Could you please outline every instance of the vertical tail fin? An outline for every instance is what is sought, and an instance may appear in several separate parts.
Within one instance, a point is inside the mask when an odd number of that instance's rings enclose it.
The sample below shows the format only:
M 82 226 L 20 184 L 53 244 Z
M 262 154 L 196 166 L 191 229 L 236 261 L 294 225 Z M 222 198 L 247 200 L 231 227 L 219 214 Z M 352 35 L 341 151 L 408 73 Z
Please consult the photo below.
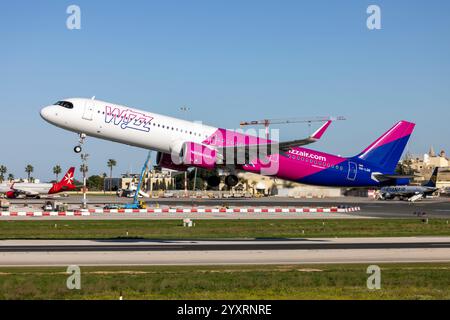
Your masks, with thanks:
M 399 121 L 398 123 L 376 140 L 358 155 L 357 157 L 378 166 L 387 172 L 394 172 L 397 164 L 405 148 L 410 136 L 414 129 L 415 124 L 407 121 Z
M 423 186 L 435 188 L 436 186 L 438 172 L 439 168 L 437 167 L 435 167 L 429 181 Z
M 75 187 L 74 180 L 74 176 L 75 168 L 73 167 L 71 167 L 67 172 L 63 178 L 60 182 L 60 185 L 63 187 L 67 187 L 72 188 L 70 187 Z

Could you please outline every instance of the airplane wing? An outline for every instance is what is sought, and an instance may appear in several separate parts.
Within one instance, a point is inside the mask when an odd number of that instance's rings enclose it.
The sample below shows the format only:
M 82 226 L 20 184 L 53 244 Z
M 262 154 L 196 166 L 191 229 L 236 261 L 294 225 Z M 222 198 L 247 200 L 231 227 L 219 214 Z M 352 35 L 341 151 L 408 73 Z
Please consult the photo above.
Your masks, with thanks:
M 284 153 L 295 147 L 299 147 L 313 143 L 319 140 L 332 122 L 333 121 L 329 120 L 310 136 L 304 139 L 294 140 L 282 142 L 274 142 L 267 144 L 260 144 L 240 146 L 222 147 L 217 147 L 218 155 L 217 153 L 218 158 L 226 163 L 227 154 L 239 157 L 239 159 L 246 158 L 243 159 L 249 159 L 249 155 L 258 155 L 259 158 L 273 154 L 278 153 Z
M 329 120 L 310 136 L 305 139 L 295 140 L 290 141 L 282 142 L 279 143 L 279 147 L 280 151 L 287 151 L 294 147 L 298 147 L 310 144 L 320 140 L 320 139 L 328 128 L 332 121 L 330 120 Z

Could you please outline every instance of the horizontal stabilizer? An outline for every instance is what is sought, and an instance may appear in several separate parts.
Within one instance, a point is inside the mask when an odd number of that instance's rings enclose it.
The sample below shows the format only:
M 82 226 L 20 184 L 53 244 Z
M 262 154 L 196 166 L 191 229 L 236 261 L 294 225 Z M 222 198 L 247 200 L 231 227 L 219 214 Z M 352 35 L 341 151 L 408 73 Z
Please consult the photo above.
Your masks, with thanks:
M 399 179 L 412 179 L 418 176 L 413 175 L 406 175 L 388 174 L 374 174 L 374 176 L 377 180 L 381 182 L 390 180 Z

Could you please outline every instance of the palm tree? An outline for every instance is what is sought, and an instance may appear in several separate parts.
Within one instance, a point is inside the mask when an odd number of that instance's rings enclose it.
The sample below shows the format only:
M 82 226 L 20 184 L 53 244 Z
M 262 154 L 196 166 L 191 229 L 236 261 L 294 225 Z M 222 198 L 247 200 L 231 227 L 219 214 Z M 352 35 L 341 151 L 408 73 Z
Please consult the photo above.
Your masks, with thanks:
M 0 165 L 0 182 L 1 184 L 4 180 L 4 176 L 7 172 L 7 167 L 3 165 Z
M 28 178 L 28 182 L 30 182 L 31 178 L 31 175 L 34 171 L 34 167 L 32 165 L 28 164 L 25 169 L 25 171 L 27 174 Z
M 8 176 L 8 181 L 11 182 L 15 179 L 14 175 L 10 173 Z
M 57 165 L 53 167 L 53 173 L 55 174 L 56 180 L 57 181 L 59 181 L 59 174 L 61 174 L 62 170 L 60 165 Z
M 107 177 L 107 173 L 103 173 L 102 175 L 103 181 L 103 190 L 105 194 L 106 191 L 106 187 L 105 182 Z
M 112 183 L 113 169 L 116 165 L 117 167 L 117 161 L 113 159 L 109 159 L 107 163 L 107 165 L 110 169 L 110 176 L 109 187 L 109 191 L 112 191 Z

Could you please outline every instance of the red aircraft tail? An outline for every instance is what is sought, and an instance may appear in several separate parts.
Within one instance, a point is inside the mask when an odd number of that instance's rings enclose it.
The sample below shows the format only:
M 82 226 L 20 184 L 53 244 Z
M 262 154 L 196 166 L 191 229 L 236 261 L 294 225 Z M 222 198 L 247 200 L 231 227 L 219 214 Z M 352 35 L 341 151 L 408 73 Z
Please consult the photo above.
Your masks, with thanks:
M 74 177 L 75 167 L 71 167 L 67 172 L 63 178 L 59 183 L 64 187 L 75 187 L 74 181 Z
M 76 189 L 76 187 L 74 183 L 74 179 L 75 167 L 71 167 L 67 172 L 61 181 L 57 183 L 55 183 L 49 192 L 49 194 L 54 194 L 56 193 L 70 191 Z

